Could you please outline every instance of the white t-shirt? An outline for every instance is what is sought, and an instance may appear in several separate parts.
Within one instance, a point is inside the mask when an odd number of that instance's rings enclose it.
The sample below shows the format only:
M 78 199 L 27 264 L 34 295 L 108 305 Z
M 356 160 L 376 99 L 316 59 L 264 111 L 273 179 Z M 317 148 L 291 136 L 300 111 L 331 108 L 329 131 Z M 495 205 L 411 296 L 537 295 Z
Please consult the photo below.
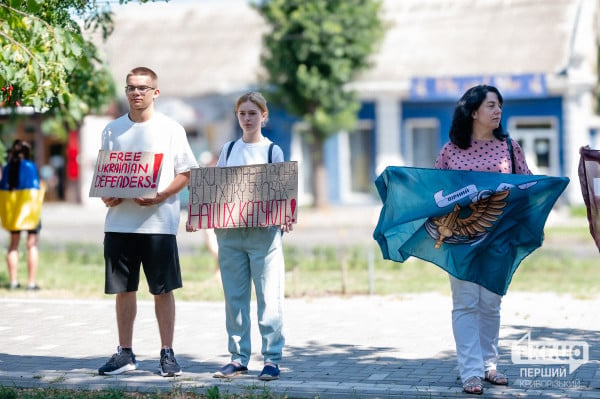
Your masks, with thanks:
M 173 181 L 176 174 L 182 173 L 198 167 L 196 159 L 189 145 L 184 128 L 177 122 L 161 113 L 155 111 L 153 117 L 148 121 L 141 123 L 136 123 L 130 120 L 127 113 L 109 123 L 102 132 L 102 149 L 112 151 L 137 151 L 159 153 L 163 153 L 163 159 L 158 188 L 158 192 L 163 191 Z M 142 233 L 147 234 L 177 234 L 180 217 L 180 204 L 178 195 L 173 195 L 158 205 L 142 207 L 138 205 L 131 199 L 123 199 L 122 203 L 117 206 L 109 208 L 106 216 L 104 232 Z
M 230 142 L 226 143 L 222 148 L 217 165 L 218 167 L 233 166 L 239 166 L 268 163 L 268 157 L 269 147 L 272 141 L 265 137 L 260 143 L 246 143 L 241 139 L 236 140 L 227 160 L 227 153 L 229 148 Z M 274 145 L 272 153 L 272 163 L 284 162 L 284 157 L 282 149 L 278 145 Z

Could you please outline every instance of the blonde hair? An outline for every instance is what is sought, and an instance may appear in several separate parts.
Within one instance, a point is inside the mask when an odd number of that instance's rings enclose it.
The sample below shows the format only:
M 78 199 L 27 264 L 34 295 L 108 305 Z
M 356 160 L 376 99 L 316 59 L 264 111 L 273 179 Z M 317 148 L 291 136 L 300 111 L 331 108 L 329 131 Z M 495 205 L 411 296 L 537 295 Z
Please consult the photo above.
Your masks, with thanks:
M 235 107 L 235 111 L 236 115 L 241 104 L 249 101 L 253 103 L 260 109 L 262 113 L 266 113 L 268 115 L 263 122 L 263 126 L 267 122 L 269 113 L 266 100 L 260 92 L 248 92 L 239 97 L 236 102 Z

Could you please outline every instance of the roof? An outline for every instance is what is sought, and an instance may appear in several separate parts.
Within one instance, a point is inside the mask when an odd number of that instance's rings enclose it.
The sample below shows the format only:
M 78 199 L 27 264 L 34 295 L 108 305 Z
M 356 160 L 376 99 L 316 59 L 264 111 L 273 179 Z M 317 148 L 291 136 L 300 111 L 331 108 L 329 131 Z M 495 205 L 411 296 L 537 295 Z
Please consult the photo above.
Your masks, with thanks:
M 260 53 L 262 33 L 267 29 L 260 16 L 243 0 L 203 0 L 191 2 L 172 1 L 142 4 L 132 3 L 114 9 L 115 30 L 105 43 L 97 43 L 100 50 L 104 52 L 115 81 L 124 85 L 126 74 L 134 67 L 145 66 L 154 70 L 158 76 L 162 96 L 192 97 L 215 93 L 240 91 L 257 83 L 257 72 L 260 67 Z
M 384 5 L 384 19 L 391 25 L 374 59 L 374 67 L 360 77 L 362 81 L 399 81 L 421 76 L 440 77 L 497 74 L 556 73 L 566 67 L 569 59 L 570 43 L 577 15 L 578 0 L 447 0 L 405 0 L 399 1 L 387 0 Z
M 569 63 L 571 40 L 578 15 L 578 0 L 385 0 L 383 18 L 389 25 L 386 35 L 373 59 L 373 67 L 360 76 L 359 83 L 366 84 L 407 81 L 414 77 L 424 76 L 433 77 L 483 75 L 488 74 L 557 73 Z M 173 0 L 167 3 L 160 2 L 143 4 L 131 3 L 115 10 L 115 30 L 106 43 L 98 46 L 105 52 L 116 81 L 123 82 L 128 71 L 135 66 L 148 66 L 159 74 L 161 93 L 166 96 L 193 97 L 216 93 L 228 93 L 243 90 L 256 84 L 260 67 L 261 36 L 269 30 L 261 16 L 243 0 L 200 0 L 193 2 Z

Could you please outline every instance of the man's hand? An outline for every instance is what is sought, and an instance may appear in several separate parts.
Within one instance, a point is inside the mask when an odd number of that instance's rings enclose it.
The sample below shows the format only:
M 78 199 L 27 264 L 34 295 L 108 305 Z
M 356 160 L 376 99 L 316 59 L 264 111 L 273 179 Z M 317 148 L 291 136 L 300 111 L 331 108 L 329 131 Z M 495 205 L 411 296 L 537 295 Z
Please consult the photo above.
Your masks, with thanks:
M 144 198 L 140 197 L 136 198 L 133 199 L 134 202 L 141 206 L 150 206 L 159 204 L 164 201 L 167 197 L 163 194 L 159 192 L 157 192 L 156 196 L 152 198 Z
M 122 198 L 110 197 L 103 197 L 101 198 L 104 203 L 106 207 L 113 207 L 119 205 L 123 200 Z

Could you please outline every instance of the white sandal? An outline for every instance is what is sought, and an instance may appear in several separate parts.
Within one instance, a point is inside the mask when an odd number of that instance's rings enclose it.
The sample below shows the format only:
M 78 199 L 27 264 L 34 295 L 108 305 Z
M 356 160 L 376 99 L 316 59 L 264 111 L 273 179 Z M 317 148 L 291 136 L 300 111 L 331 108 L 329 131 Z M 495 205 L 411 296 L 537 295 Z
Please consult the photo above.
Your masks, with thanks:
M 495 385 L 508 385 L 508 377 L 502 373 L 498 372 L 495 370 L 490 370 L 485 372 L 485 380 Z
M 473 376 L 469 378 L 463 383 L 463 390 L 465 393 L 472 394 L 476 394 L 481 395 L 483 392 L 483 386 L 482 379 L 477 376 Z

